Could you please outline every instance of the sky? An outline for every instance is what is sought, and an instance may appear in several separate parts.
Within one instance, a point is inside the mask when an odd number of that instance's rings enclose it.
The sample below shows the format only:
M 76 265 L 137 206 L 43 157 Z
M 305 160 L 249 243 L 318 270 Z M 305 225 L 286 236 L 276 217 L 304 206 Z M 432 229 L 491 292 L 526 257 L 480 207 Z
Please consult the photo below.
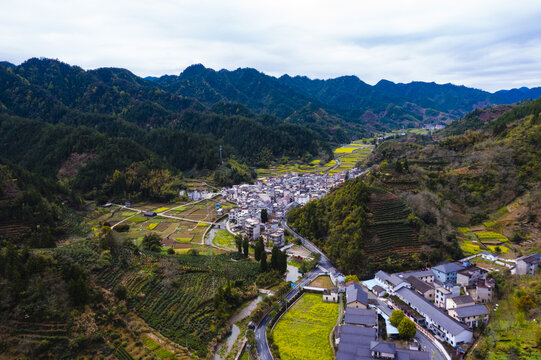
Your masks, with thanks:
M 0 60 L 18 64 L 33 56 L 53 58 L 87 69 L 102 67 L 124 67 L 140 76 L 160 76 L 166 74 L 178 74 L 189 65 L 199 63 L 216 70 L 252 67 L 272 76 L 299 75 L 323 79 L 354 74 L 367 83 L 374 84 L 382 78 L 396 82 L 425 81 L 446 82 L 493 91 L 525 86 L 532 87 L 541 86 L 541 0 L 457 0 L 453 1 L 435 0 L 323 1 L 283 0 L 154 0 L 150 1 L 80 0 L 5 0 L 0 13 Z

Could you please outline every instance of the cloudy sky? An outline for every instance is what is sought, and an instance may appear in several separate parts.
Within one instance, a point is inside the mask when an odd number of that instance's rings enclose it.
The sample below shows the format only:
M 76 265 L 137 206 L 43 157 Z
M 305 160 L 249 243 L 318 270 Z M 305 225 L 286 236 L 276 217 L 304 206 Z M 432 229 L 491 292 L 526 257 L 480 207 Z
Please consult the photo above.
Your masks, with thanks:
M 372 85 L 383 78 L 397 82 L 422 81 L 450 82 L 492 91 L 504 88 L 541 86 L 541 0 L 455 0 L 391 0 L 372 1 L 264 0 L 154 0 L 150 1 L 8 0 L 2 4 L 0 15 L 0 59 L 18 64 L 30 57 L 51 57 L 88 69 L 107 66 L 128 68 L 139 76 L 177 74 L 190 64 L 201 63 L 214 69 L 252 67 L 271 75 L 306 75 L 313 78 L 328 78 L 344 75 L 355 75 Z

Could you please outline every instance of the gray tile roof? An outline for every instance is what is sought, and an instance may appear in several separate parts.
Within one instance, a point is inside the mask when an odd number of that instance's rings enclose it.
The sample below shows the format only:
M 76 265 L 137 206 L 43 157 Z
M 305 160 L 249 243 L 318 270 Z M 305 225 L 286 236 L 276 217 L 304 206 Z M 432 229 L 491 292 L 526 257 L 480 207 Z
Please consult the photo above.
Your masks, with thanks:
M 396 352 L 396 346 L 394 343 L 380 342 L 376 341 L 372 341 L 370 346 L 370 350 L 372 351 L 383 352 L 393 354 Z
M 517 258 L 517 261 L 524 261 L 524 262 L 532 264 L 533 263 L 539 263 L 541 260 L 541 255 L 539 254 L 534 254 L 530 255 L 524 256 Z
M 457 335 L 464 331 L 470 331 L 469 329 L 437 308 L 431 303 L 411 289 L 407 288 L 401 288 L 396 293 L 401 299 L 412 306 L 423 316 L 427 316 L 451 334 L 456 336 Z
M 371 309 L 361 309 L 357 308 L 347 307 L 345 313 L 344 322 L 348 324 L 360 325 L 369 326 L 375 326 L 377 323 L 377 314 L 375 310 Z
M 428 352 L 424 351 L 406 350 L 402 349 L 397 349 L 395 356 L 395 360 L 430 360 L 432 355 Z
M 405 281 L 399 277 L 395 275 L 389 275 L 389 274 L 385 272 L 380 270 L 375 275 L 375 277 L 382 279 L 384 281 L 388 282 L 394 286 L 395 286 Z
M 425 293 L 431 290 L 434 290 L 434 286 L 430 284 L 424 283 L 426 282 L 419 280 L 417 277 L 411 276 L 406 279 L 416 290 L 417 290 L 424 294 Z
M 359 301 L 361 303 L 365 305 L 368 305 L 368 294 L 360 285 L 356 284 L 353 284 L 346 287 L 346 296 L 347 304 L 349 304 L 355 301 Z
M 489 312 L 485 305 L 478 304 L 477 305 L 473 305 L 461 307 L 453 309 L 456 313 L 459 318 L 463 318 L 473 316 L 485 315 L 489 314 Z
M 431 269 L 445 273 L 457 272 L 465 268 L 465 267 L 456 263 L 445 263 L 434 267 Z
M 429 270 L 409 271 L 410 272 L 396 273 L 395 275 L 405 278 L 412 276 L 418 278 L 430 276 L 434 276 L 434 274 L 432 270 L 430 268 Z
M 457 296 L 452 298 L 456 305 L 461 305 L 471 303 L 475 303 L 475 302 L 471 296 L 467 295 L 460 295 L 462 296 Z

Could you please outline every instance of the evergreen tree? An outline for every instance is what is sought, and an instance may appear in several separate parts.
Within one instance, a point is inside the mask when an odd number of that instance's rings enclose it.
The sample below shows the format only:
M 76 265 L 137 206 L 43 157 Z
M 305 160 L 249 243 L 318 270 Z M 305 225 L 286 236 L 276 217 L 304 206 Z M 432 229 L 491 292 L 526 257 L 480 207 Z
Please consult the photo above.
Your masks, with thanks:
M 264 245 L 263 242 L 262 238 L 259 238 L 256 243 L 255 248 L 255 252 L 254 257 L 255 255 L 255 260 L 258 261 L 261 259 L 263 253 L 265 253 Z
M 262 223 L 266 223 L 268 220 L 268 213 L 267 209 L 262 209 L 261 212 L 261 221 Z
M 86 304 L 88 297 L 88 292 L 85 281 L 82 275 L 77 278 L 78 279 L 72 278 L 69 282 L 67 290 L 70 297 L 72 301 L 75 306 L 80 306 Z
M 235 238 L 235 242 L 237 246 L 239 254 L 240 253 L 242 253 L 242 248 L 243 244 L 242 237 L 240 235 L 236 235 Z
M 277 246 L 275 246 L 272 248 L 271 257 L 271 269 L 275 270 L 279 270 L 280 254 L 281 253 Z
M 145 235 L 142 241 L 142 246 L 144 250 L 148 250 L 152 251 L 159 252 L 161 248 L 161 238 L 158 234 L 152 233 L 150 234 Z
M 247 257 L 248 257 L 249 253 L 249 242 L 248 238 L 245 237 L 243 241 L 244 256 Z
M 287 254 L 283 251 L 279 251 L 279 255 L 278 270 L 281 274 L 285 274 L 287 270 Z
M 267 264 L 267 255 L 265 251 L 263 249 L 263 253 L 259 256 L 261 256 L 260 269 L 261 272 L 266 272 L 268 267 Z

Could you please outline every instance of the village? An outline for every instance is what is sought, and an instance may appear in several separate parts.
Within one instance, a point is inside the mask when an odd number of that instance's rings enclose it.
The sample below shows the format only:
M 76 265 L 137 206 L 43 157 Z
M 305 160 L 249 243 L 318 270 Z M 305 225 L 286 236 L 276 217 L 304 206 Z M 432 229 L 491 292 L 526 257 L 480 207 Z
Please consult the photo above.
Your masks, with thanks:
M 275 245 L 282 248 L 285 244 L 284 237 L 284 229 L 281 223 L 285 220 L 287 213 L 291 208 L 304 205 L 311 200 L 322 198 L 333 188 L 343 183 L 348 179 L 356 178 L 363 173 L 360 169 L 354 168 L 334 174 L 308 173 L 303 174 L 291 173 L 278 177 L 259 179 L 252 185 L 244 184 L 222 189 L 220 194 L 228 201 L 236 203 L 237 207 L 230 210 L 228 214 L 228 227 L 233 232 L 242 232 L 253 241 L 262 236 L 266 241 L 266 246 L 271 247 Z
M 335 345 L 338 347 L 335 359 L 341 360 L 394 359 L 406 358 L 419 360 L 460 358 L 471 346 L 480 328 L 486 325 L 491 311 L 497 311 L 499 305 L 494 303 L 496 296 L 496 281 L 489 274 L 489 270 L 498 271 L 498 265 L 492 268 L 479 267 L 467 258 L 456 262 L 444 263 L 427 269 L 389 274 L 383 271 L 378 271 L 373 279 L 359 282 L 351 281 L 331 289 L 314 286 L 304 286 L 304 291 L 322 293 L 322 302 L 340 302 L 345 293 L 345 311 L 341 314 L 334 332 Z M 540 253 L 517 258 L 510 270 L 513 275 L 535 275 L 541 260 Z M 399 326 L 391 324 L 394 312 L 401 312 L 404 318 L 412 321 L 417 330 L 412 342 L 401 347 Z M 500 261 L 497 254 L 483 253 L 478 259 L 496 264 Z

